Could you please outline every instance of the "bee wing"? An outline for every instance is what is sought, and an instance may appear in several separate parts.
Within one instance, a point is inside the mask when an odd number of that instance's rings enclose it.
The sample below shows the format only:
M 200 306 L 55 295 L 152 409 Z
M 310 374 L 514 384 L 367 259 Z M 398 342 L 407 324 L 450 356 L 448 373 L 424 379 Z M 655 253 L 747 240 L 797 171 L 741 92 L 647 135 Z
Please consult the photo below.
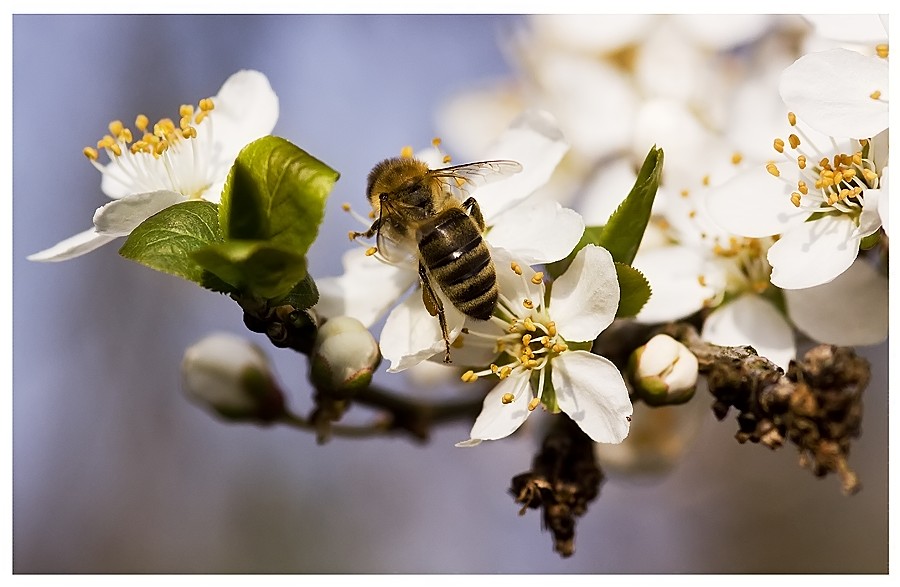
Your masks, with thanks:
M 392 213 L 388 203 L 383 201 L 381 210 L 382 216 L 376 238 L 376 246 L 380 256 L 390 263 L 401 263 L 410 260 L 414 258 L 414 254 L 403 235 L 395 231 L 389 219 Z
M 442 182 L 454 196 L 462 200 L 474 190 L 479 187 L 510 176 L 520 172 L 523 168 L 518 162 L 510 160 L 492 160 L 471 163 L 432 170 L 428 172 L 429 176 L 440 178 Z

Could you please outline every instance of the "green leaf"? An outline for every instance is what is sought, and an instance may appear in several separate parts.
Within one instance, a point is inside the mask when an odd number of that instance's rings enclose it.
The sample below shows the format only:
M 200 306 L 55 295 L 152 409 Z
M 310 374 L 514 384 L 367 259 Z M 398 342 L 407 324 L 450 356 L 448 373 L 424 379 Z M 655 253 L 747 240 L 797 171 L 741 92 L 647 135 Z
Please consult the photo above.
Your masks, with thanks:
M 282 298 L 272 302 L 270 306 L 290 305 L 297 309 L 304 310 L 310 308 L 318 302 L 319 294 L 317 287 L 311 276 L 308 273 L 303 279 L 296 283 L 288 294 Z
M 663 165 L 663 150 L 653 146 L 648 154 L 639 172 L 633 188 L 625 199 L 610 217 L 593 243 L 603 247 L 610 251 L 614 260 L 621 263 L 630 264 L 634 259 L 651 215 L 651 210 L 660 182 Z
M 249 241 L 231 240 L 196 249 L 191 253 L 191 257 L 202 266 L 241 292 L 249 292 L 267 298 L 276 298 L 286 295 L 292 287 L 307 276 L 306 264 L 304 256 L 282 246 L 262 241 Z
M 232 167 L 222 195 L 220 218 L 222 233 L 226 240 L 253 240 L 266 241 L 303 256 L 317 236 L 318 228 L 323 219 L 326 199 L 339 175 L 336 171 L 283 138 L 266 135 L 243 148 Z
M 635 268 L 623 263 L 615 262 L 615 267 L 620 287 L 620 300 L 616 318 L 634 317 L 639 312 L 649 299 L 651 295 L 651 286 L 643 274 Z
M 119 251 L 120 255 L 158 271 L 178 276 L 215 290 L 217 279 L 205 272 L 203 267 L 192 259 L 191 255 L 194 251 L 220 242 L 217 205 L 209 202 L 200 200 L 191 200 L 168 207 L 147 219 L 132 231 Z

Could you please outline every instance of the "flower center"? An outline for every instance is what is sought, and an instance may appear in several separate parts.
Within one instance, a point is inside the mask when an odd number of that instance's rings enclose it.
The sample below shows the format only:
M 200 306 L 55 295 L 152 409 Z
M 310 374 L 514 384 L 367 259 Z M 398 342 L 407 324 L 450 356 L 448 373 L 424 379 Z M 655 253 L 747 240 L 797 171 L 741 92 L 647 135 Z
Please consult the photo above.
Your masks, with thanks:
M 790 197 L 793 206 L 813 214 L 847 214 L 858 220 L 865 202 L 864 195 L 865 189 L 877 189 L 879 182 L 879 173 L 876 165 L 868 156 L 870 142 L 864 139 L 859 141 L 860 150 L 851 153 L 837 152 L 832 158 L 823 157 L 815 164 L 801 147 L 802 142 L 812 143 L 797 125 L 796 115 L 788 113 L 788 121 L 797 132 L 789 134 L 787 145 L 782 138 L 776 138 L 773 143 L 774 149 L 788 160 L 789 164 L 798 168 L 799 176 Z M 773 160 L 765 166 L 770 175 L 781 178 L 781 172 Z M 833 145 L 837 146 L 836 140 L 832 139 Z
M 522 300 L 510 300 L 501 293 L 496 314 L 490 319 L 504 330 L 504 334 L 494 337 L 496 352 L 500 355 L 496 363 L 492 363 L 488 368 L 477 372 L 470 370 L 463 374 L 461 380 L 472 383 L 482 376 L 495 375 L 501 380 L 515 374 L 529 378 L 534 384 L 520 388 L 519 394 L 530 388 L 533 397 L 528 406 L 529 411 L 541 404 L 548 381 L 546 375 L 552 359 L 569 349 L 568 345 L 559 333 L 544 302 L 546 292 L 542 272 L 534 273 L 530 279 L 525 277 L 520 266 L 514 262 L 508 268 L 521 277 L 526 295 Z M 500 400 L 505 404 L 513 403 L 517 398 L 513 393 L 507 393 Z M 465 330 L 464 334 L 479 335 Z
M 108 126 L 109 132 L 96 143 L 96 147 L 85 147 L 83 153 L 100 172 L 112 177 L 126 188 L 129 193 L 140 193 L 162 189 L 174 191 L 198 200 L 212 183 L 210 174 L 216 172 L 209 164 L 213 154 L 210 147 L 212 131 L 210 114 L 214 108 L 213 99 L 207 98 L 199 101 L 197 109 L 188 104 L 180 106 L 178 126 L 169 118 L 163 118 L 151 126 L 148 117 L 142 114 L 137 116 L 134 125 L 138 132 L 134 133 L 119 120 L 111 121 Z M 105 151 L 111 163 L 104 166 L 98 162 L 100 151 Z M 208 135 L 202 141 L 197 138 L 203 134 Z M 137 133 L 141 135 L 139 139 L 134 140 Z

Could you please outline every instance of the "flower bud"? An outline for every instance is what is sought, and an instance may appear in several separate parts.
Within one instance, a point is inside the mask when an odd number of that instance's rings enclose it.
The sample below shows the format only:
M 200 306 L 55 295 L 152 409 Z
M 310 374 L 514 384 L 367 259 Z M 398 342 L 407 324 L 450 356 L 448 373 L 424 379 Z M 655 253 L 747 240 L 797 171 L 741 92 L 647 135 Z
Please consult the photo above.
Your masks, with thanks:
M 347 396 L 369 385 L 374 371 L 382 359 L 377 341 L 361 322 L 348 316 L 338 316 L 328 320 L 319 328 L 312 355 L 311 366 L 311 377 L 315 385 L 322 391 L 334 392 L 338 395 Z
M 284 399 L 280 389 L 274 380 L 267 358 L 260 348 L 240 337 L 227 333 L 214 333 L 191 346 L 185 352 L 182 364 L 183 383 L 186 394 L 194 401 L 211 409 L 226 419 L 272 422 L 284 414 Z
M 630 358 L 629 369 L 638 396 L 651 406 L 681 404 L 691 399 L 695 392 L 698 375 L 698 361 L 688 348 L 668 335 L 661 334 L 655 336 L 645 345 L 635 350 Z

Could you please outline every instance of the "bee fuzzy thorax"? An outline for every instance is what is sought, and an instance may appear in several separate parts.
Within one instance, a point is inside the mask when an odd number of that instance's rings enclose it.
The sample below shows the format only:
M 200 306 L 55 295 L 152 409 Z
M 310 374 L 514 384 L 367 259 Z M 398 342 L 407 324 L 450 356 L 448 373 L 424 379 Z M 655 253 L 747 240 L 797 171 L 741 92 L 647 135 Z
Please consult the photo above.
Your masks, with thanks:
M 388 158 L 376 164 L 368 175 L 366 195 L 375 212 L 376 216 L 380 213 L 380 197 L 385 194 L 393 194 L 411 185 L 426 175 L 429 170 L 427 164 L 420 160 L 410 157 L 402 157 L 398 158 Z

